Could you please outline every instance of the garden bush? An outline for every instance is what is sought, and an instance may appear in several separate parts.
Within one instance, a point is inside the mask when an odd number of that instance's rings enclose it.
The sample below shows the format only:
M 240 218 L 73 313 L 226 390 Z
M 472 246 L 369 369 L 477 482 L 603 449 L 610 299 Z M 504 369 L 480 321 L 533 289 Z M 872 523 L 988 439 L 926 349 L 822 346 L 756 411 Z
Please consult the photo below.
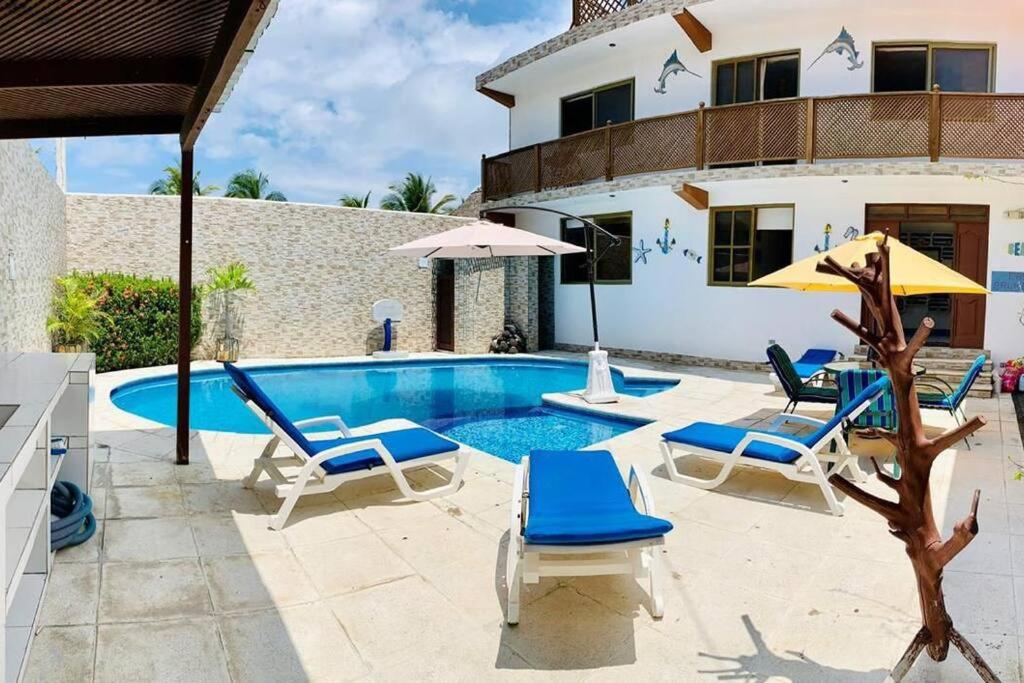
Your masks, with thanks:
M 100 372 L 172 364 L 177 361 L 178 339 L 178 284 L 170 279 L 145 277 L 115 273 L 74 273 L 69 277 L 78 281 L 84 291 L 99 296 L 99 308 L 105 315 L 99 333 L 89 346 L 96 355 L 96 370 Z M 201 288 L 193 288 L 191 347 L 195 347 L 202 335 Z

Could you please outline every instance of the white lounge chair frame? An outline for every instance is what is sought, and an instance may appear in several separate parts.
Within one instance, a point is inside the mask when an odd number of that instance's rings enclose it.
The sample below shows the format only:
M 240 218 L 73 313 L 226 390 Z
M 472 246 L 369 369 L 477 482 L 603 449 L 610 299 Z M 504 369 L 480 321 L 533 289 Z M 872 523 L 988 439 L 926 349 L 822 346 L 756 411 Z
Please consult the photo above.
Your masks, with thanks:
M 470 456 L 470 452 L 460 447 L 448 452 L 401 462 L 396 461 L 380 439 L 370 437 L 329 449 L 312 456 L 306 455 L 301 447 L 272 419 L 257 405 L 235 387 L 231 388 L 273 433 L 259 458 L 255 459 L 253 469 L 243 482 L 244 488 L 252 489 L 265 471 L 274 483 L 276 496 L 284 499 L 278 513 L 272 517 L 270 528 L 279 531 L 284 527 L 300 496 L 331 492 L 346 482 L 378 475 L 386 469 L 403 495 L 410 500 L 423 501 L 445 496 L 457 491 L 461 485 Z M 451 459 L 455 459 L 455 468 L 449 483 L 434 488 L 417 491 L 412 487 L 404 472 Z M 320 465 L 327 460 L 369 449 L 375 450 L 385 466 L 329 475 Z M 294 426 L 301 431 L 314 427 L 333 426 L 345 439 L 355 436 L 339 416 L 325 416 L 294 422 Z M 282 465 L 300 465 L 301 469 L 291 480 L 280 471 Z M 273 457 L 281 442 L 293 452 L 291 456 Z
M 523 535 L 528 517 L 528 489 L 529 457 L 524 457 L 516 470 L 511 504 L 510 541 L 507 553 L 506 579 L 508 594 L 506 622 L 511 625 L 519 624 L 521 587 L 523 583 L 535 584 L 543 577 L 596 576 L 603 575 L 631 575 L 641 582 L 647 581 L 651 615 L 660 619 L 664 613 L 664 600 L 655 548 L 664 545 L 664 537 L 617 543 L 584 545 L 537 545 L 527 543 Z M 654 501 L 645 477 L 634 467 L 630 470 L 629 491 L 635 507 L 639 503 L 639 512 L 655 516 Z
M 714 489 L 725 481 L 736 464 L 778 472 L 793 481 L 816 484 L 821 490 L 832 514 L 842 517 L 844 510 L 828 481 L 828 475 L 847 470 L 856 482 L 864 482 L 868 477 L 859 465 L 857 456 L 851 452 L 843 435 L 844 423 L 841 423 L 809 447 L 794 437 L 790 439 L 784 435 L 749 431 L 730 453 L 662 440 L 661 447 L 667 472 L 671 480 L 703 489 Z M 722 466 L 716 477 L 705 479 L 680 473 L 675 459 L 678 451 L 683 456 L 692 456 L 720 462 Z M 801 455 L 793 462 L 787 463 L 771 461 L 742 455 L 748 446 L 756 441 L 793 450 Z M 784 413 L 778 416 L 770 428 L 774 431 L 787 424 L 802 424 L 816 429 L 824 426 L 827 422 L 804 416 Z M 871 404 L 873 398 L 850 413 L 849 420 L 853 420 Z M 825 473 L 824 464 L 832 464 L 829 474 Z M 827 450 L 833 443 L 836 447 L 834 453 Z

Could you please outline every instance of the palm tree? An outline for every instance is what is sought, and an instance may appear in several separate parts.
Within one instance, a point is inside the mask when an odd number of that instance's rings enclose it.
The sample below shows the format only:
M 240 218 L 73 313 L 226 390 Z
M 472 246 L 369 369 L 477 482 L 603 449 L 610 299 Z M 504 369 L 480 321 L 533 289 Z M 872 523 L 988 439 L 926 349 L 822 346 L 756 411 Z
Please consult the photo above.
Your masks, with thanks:
M 356 195 L 348 194 L 342 195 L 339 200 L 340 206 L 347 208 L 368 208 L 371 194 L 369 191 L 363 198 Z
M 451 209 L 445 209 L 446 205 L 456 201 L 456 196 L 447 193 L 437 202 L 432 205 L 432 200 L 437 191 L 436 187 L 430 178 L 425 178 L 421 174 L 409 172 L 401 183 L 394 183 L 388 187 L 392 191 L 381 200 L 380 208 L 387 210 L 434 214 L 443 213 L 449 213 Z
M 225 197 L 234 198 L 259 199 L 270 201 L 286 202 L 287 198 L 280 192 L 275 190 L 267 192 L 270 181 L 269 177 L 264 174 L 253 169 L 247 169 L 236 173 L 230 178 Z
M 182 175 L 180 163 L 173 166 L 168 166 L 164 168 L 165 177 L 154 181 L 149 188 L 149 193 L 156 195 L 181 195 L 182 183 Z M 207 196 L 220 189 L 217 185 L 202 186 L 200 182 L 200 171 L 195 171 L 193 178 L 193 194 L 197 196 Z

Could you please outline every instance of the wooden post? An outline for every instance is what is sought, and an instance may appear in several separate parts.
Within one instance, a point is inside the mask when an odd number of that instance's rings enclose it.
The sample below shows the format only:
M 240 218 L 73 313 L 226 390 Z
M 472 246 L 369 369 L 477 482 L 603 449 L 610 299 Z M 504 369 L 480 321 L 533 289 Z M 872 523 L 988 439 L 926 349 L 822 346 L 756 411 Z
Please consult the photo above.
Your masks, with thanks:
M 613 163 L 614 163 L 611 139 L 611 128 L 612 124 L 610 120 L 607 119 L 605 129 L 605 146 L 606 150 L 605 173 L 605 181 L 610 181 L 614 178 Z
M 696 113 L 696 132 L 695 155 L 695 164 L 696 170 L 703 170 L 705 165 L 705 102 L 700 102 L 699 107 Z
M 541 145 L 537 143 L 534 147 L 535 163 L 535 191 L 540 192 L 543 188 L 543 177 L 542 160 Z
M 815 160 L 816 111 L 816 102 L 814 97 L 808 97 L 806 103 L 805 130 L 805 161 L 809 164 L 813 164 Z
M 930 97 L 929 118 L 929 150 L 931 162 L 939 162 L 941 151 L 942 121 L 940 85 L 934 84 L 929 96 Z
M 191 148 L 182 148 L 181 155 L 180 241 L 179 266 L 179 312 L 176 445 L 176 462 L 180 465 L 189 465 L 189 447 L 190 425 L 189 421 L 192 284 L 192 245 L 194 154 Z
M 578 26 L 580 22 L 580 16 L 579 5 L 582 0 L 573 0 L 572 11 L 572 27 Z
M 489 197 L 487 183 L 487 159 L 486 154 L 482 154 L 481 157 L 480 167 L 481 179 L 481 197 L 484 202 L 488 201 Z

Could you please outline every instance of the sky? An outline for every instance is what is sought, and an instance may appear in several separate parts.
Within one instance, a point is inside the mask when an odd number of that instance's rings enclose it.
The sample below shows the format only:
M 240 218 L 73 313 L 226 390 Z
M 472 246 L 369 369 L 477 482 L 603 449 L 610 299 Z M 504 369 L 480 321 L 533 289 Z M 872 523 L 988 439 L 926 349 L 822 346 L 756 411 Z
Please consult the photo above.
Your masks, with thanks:
M 475 91 L 474 77 L 501 61 L 567 29 L 571 19 L 571 0 L 283 0 L 225 107 L 206 125 L 195 150 L 201 184 L 224 187 L 233 172 L 252 167 L 269 175 L 272 186 L 293 201 L 334 204 L 342 194 L 371 195 L 375 207 L 389 185 L 411 171 L 432 177 L 440 192 L 463 198 L 478 187 L 480 155 L 507 150 L 508 111 Z M 179 157 L 176 136 L 68 139 L 68 191 L 141 194 Z

